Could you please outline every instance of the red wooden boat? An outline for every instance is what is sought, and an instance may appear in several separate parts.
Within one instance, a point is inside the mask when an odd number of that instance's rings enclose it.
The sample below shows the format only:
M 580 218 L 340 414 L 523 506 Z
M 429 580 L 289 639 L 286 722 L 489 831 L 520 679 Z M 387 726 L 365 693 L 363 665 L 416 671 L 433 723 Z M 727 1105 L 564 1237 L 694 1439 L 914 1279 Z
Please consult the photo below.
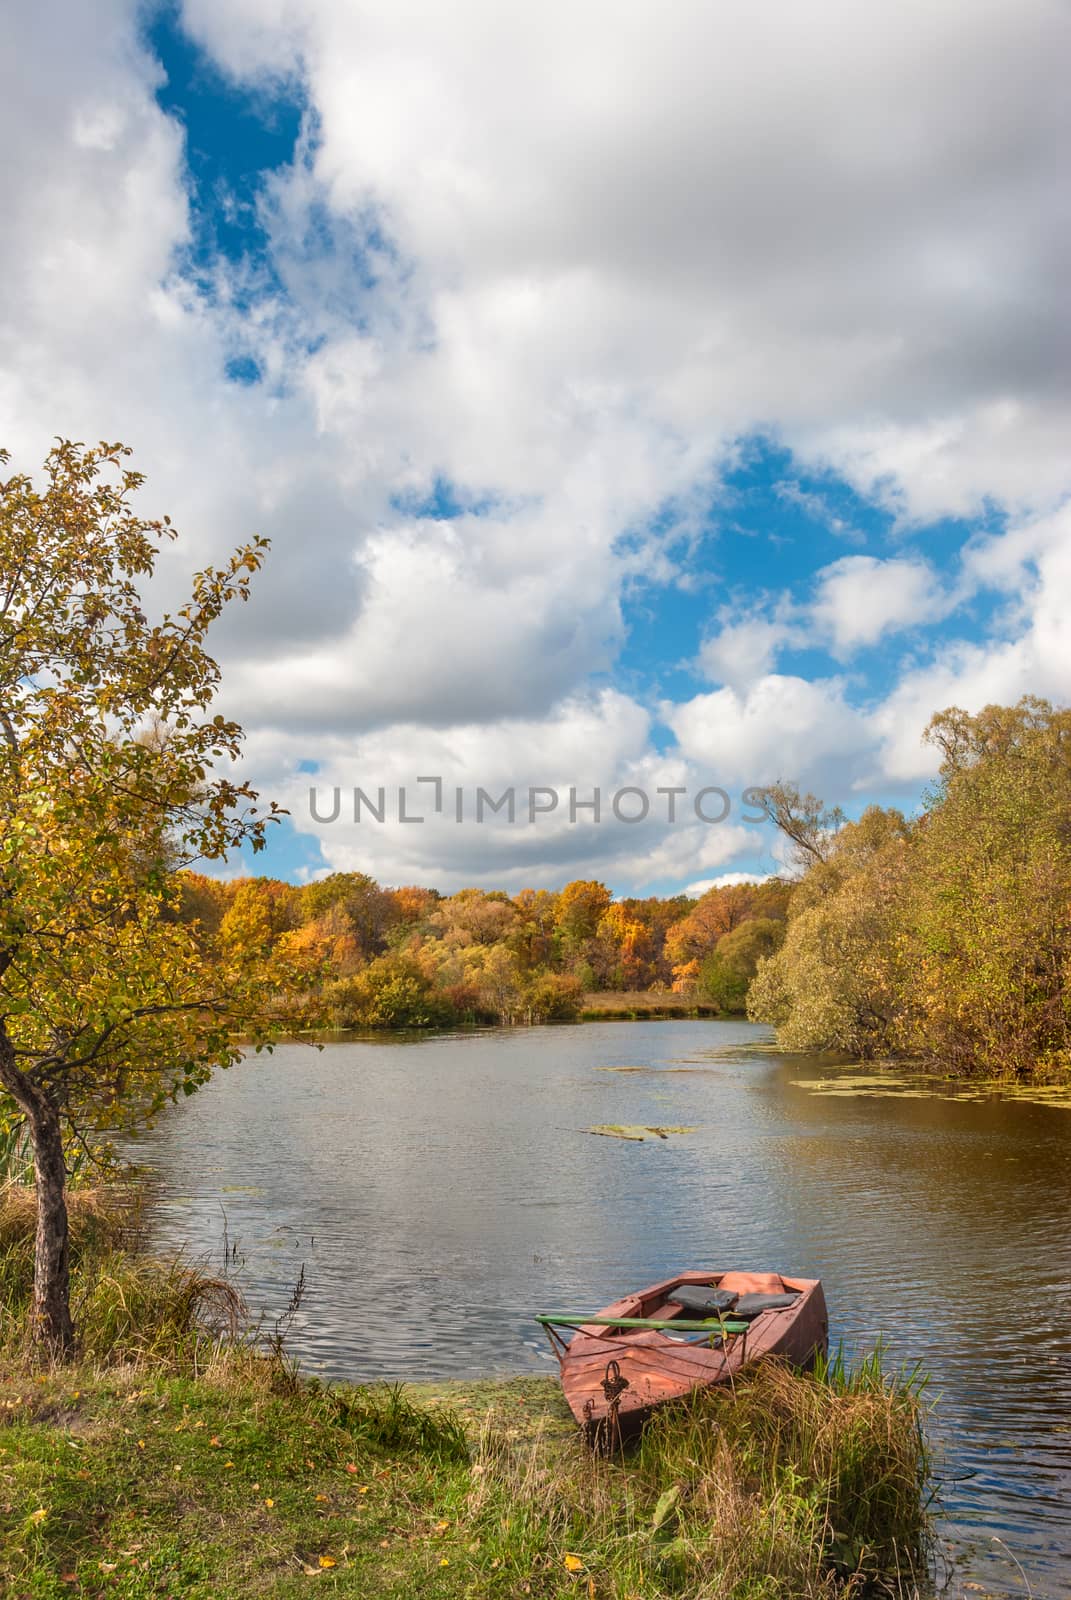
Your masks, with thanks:
M 705 1386 L 731 1383 L 743 1367 L 767 1356 L 781 1356 L 797 1367 L 808 1367 L 828 1346 L 828 1320 L 821 1280 L 781 1276 L 775 1273 L 689 1270 L 615 1302 L 595 1315 L 559 1313 L 540 1317 L 558 1356 L 564 1393 L 574 1415 L 592 1442 L 607 1444 L 633 1436 L 654 1408 Z M 567 1341 L 562 1330 L 574 1332 Z

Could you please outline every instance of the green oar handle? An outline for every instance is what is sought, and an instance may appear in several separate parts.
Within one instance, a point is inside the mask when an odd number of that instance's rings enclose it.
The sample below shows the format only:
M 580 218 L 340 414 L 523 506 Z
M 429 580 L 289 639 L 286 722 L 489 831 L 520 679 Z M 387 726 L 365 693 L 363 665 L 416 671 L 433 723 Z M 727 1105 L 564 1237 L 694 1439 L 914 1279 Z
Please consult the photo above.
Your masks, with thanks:
M 747 1333 L 749 1324 L 743 1321 L 714 1318 L 706 1320 L 664 1319 L 590 1316 L 586 1314 L 555 1313 L 538 1315 L 534 1319 L 542 1325 L 574 1327 L 588 1325 L 642 1329 L 674 1329 L 679 1331 L 733 1334 Z

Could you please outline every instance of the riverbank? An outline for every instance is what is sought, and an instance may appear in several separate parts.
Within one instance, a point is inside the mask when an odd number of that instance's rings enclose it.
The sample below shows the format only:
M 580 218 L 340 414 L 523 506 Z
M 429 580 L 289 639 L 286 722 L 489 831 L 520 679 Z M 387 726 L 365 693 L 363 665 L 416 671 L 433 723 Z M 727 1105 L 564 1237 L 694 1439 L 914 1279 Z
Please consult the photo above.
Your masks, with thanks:
M 183 1263 L 157 1263 L 123 1247 L 129 1217 L 92 1192 L 72 1195 L 73 1302 L 82 1342 L 82 1361 L 60 1370 L 36 1370 L 22 1343 L 30 1284 L 30 1194 L 7 1189 L 0 1199 L 0 1592 L 43 1600 L 74 1595 L 225 1600 L 303 1594 L 313 1579 L 332 1594 L 436 1600 L 577 1600 L 677 1600 L 714 1594 L 736 1600 L 826 1600 L 857 1593 L 864 1575 L 875 1592 L 910 1597 L 928 1556 L 927 1464 L 916 1388 L 884 1378 L 876 1362 L 805 1376 L 768 1363 L 728 1393 L 711 1392 L 657 1418 L 625 1460 L 591 1457 L 552 1378 L 398 1385 L 328 1386 L 299 1374 L 284 1350 L 285 1321 L 259 1339 L 241 1327 L 234 1288 Z
M 694 997 L 666 991 L 598 991 L 585 994 L 578 1021 L 648 1020 L 726 1017 L 714 1006 L 698 1003 Z
M 429 1035 L 469 1031 L 476 1033 L 507 1027 L 520 1030 L 581 1022 L 707 1019 L 712 1020 L 745 1021 L 738 1013 L 727 1013 L 714 1006 L 700 1003 L 694 997 L 666 991 L 628 991 L 590 991 L 585 993 L 575 1009 L 565 1015 L 549 1018 L 518 1015 L 509 1020 L 437 1020 L 415 1026 L 411 1021 L 374 1027 L 365 1026 L 311 1027 L 297 1030 L 291 1037 L 317 1040 L 358 1039 L 418 1033 Z
M 713 1396 L 661 1421 L 627 1463 L 594 1460 L 581 1445 L 553 1381 L 533 1379 L 419 1388 L 329 1389 L 292 1379 L 284 1365 L 231 1352 L 181 1374 L 124 1366 L 0 1379 L 0 1588 L 44 1600 L 75 1594 L 219 1600 L 306 1594 L 310 1581 L 337 1595 L 458 1600 L 463 1597 L 616 1600 L 712 1595 L 769 1600 L 822 1600 L 856 1591 L 850 1572 L 870 1572 L 879 1593 L 911 1595 L 926 1543 L 914 1400 L 874 1383 L 826 1385 L 771 1368 L 732 1396 Z

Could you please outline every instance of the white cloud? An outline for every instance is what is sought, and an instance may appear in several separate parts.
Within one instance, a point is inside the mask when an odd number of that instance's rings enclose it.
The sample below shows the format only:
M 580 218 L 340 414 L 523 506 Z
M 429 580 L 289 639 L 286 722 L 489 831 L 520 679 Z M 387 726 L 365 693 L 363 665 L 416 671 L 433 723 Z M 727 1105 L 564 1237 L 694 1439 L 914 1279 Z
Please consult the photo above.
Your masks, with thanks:
M 862 647 L 873 645 L 888 633 L 921 626 L 944 617 L 956 605 L 956 597 L 946 592 L 935 570 L 922 559 L 879 559 L 861 554 L 843 558 L 818 572 L 815 599 L 808 608 L 810 622 L 820 637 L 828 638 L 834 655 L 843 659 Z
M 760 786 L 783 776 L 807 783 L 820 774 L 829 782 L 842 783 L 873 738 L 863 717 L 848 704 L 841 679 L 810 681 L 798 677 L 768 673 L 743 692 L 727 687 L 663 708 L 663 719 L 673 730 L 684 757 L 722 774 L 724 783 Z
M 447 12 L 382 0 L 354 9 L 326 0 L 296 0 L 267 14 L 257 0 L 190 0 L 184 12 L 200 38 L 238 75 L 303 63 L 321 125 L 314 175 L 337 213 L 375 206 L 419 273 L 419 289 L 454 389 L 456 465 L 476 465 L 464 402 L 478 400 L 507 472 L 526 476 L 558 419 L 581 424 L 590 403 L 604 414 L 624 405 L 652 426 L 717 436 L 770 418 L 792 440 L 895 499 L 908 514 L 971 510 L 988 494 L 1044 503 L 1063 489 L 1068 396 L 1060 338 L 1068 209 L 1063 156 L 1071 121 L 1064 85 L 1071 21 L 1055 0 L 961 0 L 936 8 L 917 0 L 878 16 L 840 0 L 813 10 L 684 4 L 670 10 L 639 0 L 624 11 L 605 0 L 550 0 L 536 14 L 465 0 Z
M 799 621 L 793 621 L 793 608 L 785 597 L 770 616 L 756 611 L 734 620 L 730 608 L 723 608 L 719 616 L 720 628 L 701 644 L 697 662 L 700 671 L 711 681 L 743 690 L 770 671 L 785 648 L 804 642 L 806 635 Z
M 690 895 L 701 896 L 713 889 L 731 887 L 765 881 L 775 874 L 769 873 L 730 872 L 721 874 L 712 878 L 702 879 L 687 886 L 685 892 Z
M 781 771 L 840 795 L 870 776 L 907 783 L 924 767 L 917 734 L 936 705 L 1037 689 L 1067 695 L 1067 526 L 1045 513 L 1067 491 L 1070 406 L 1065 328 L 1070 15 L 1056 0 L 910 0 L 892 12 L 828 0 L 817 7 L 547 1 L 537 12 L 464 0 L 447 10 L 396 0 L 188 0 L 181 15 L 221 68 L 257 88 L 300 78 L 316 124 L 292 169 L 275 174 L 262 206 L 281 294 L 220 263 L 209 294 L 178 270 L 191 236 L 183 131 L 154 101 L 160 70 L 140 41 L 136 0 L 51 0 L 18 13 L 18 62 L 3 103 L 0 396 L 17 465 L 36 462 L 54 433 L 129 438 L 150 481 L 151 508 L 171 511 L 184 536 L 161 584 L 257 530 L 275 541 L 252 604 L 228 622 L 220 643 L 230 705 L 251 725 L 250 773 L 267 787 L 308 755 L 341 772 L 352 748 L 385 771 L 438 746 L 501 780 L 548 751 L 567 782 L 677 772 L 692 780 L 759 782 Z M 922 558 L 848 558 L 819 574 L 815 600 L 728 613 L 718 592 L 700 665 L 722 688 L 664 709 L 680 749 L 658 756 L 644 707 L 591 692 L 622 643 L 621 592 L 635 577 L 688 579 L 648 524 L 671 501 L 685 530 L 737 438 L 759 425 L 913 520 L 1008 501 L 1016 531 L 967 547 L 961 586 L 942 595 Z M 957 643 L 912 664 L 882 703 L 856 711 L 840 678 L 810 682 L 775 671 L 784 649 L 824 641 L 841 657 L 938 617 L 980 587 L 1001 589 L 1007 610 L 992 644 Z M 614 841 L 548 833 L 516 870 L 551 879 L 575 860 L 689 882 L 753 851 L 752 834 L 696 827 Z M 430 846 L 393 838 L 382 873 L 500 872 L 507 855 L 429 827 Z M 475 509 L 447 523 L 404 510 L 447 477 Z M 247 389 L 225 381 L 225 362 L 239 353 L 255 357 L 265 380 Z M 331 836 L 332 860 L 369 858 L 361 837 Z
M 421 882 L 448 889 L 466 883 L 512 888 L 563 883 L 571 877 L 600 877 L 624 892 L 632 885 L 674 882 L 764 848 L 759 829 L 744 822 L 740 792 L 700 802 L 706 821 L 696 815 L 695 795 L 718 777 L 674 753 L 658 757 L 650 748 L 650 718 L 641 705 L 609 689 L 594 696 L 562 702 L 546 717 L 428 728 L 398 724 L 351 738 L 269 733 L 254 736 L 252 755 L 259 769 L 271 774 L 272 791 L 288 806 L 296 829 L 318 840 L 326 862 L 334 870 L 364 870 L 389 883 Z M 357 786 L 385 816 L 378 822 L 363 800 L 356 820 L 352 793 Z M 297 768 L 314 751 L 319 770 L 309 776 Z M 441 811 L 435 811 L 436 786 L 418 781 L 437 777 L 442 780 Z M 425 818 L 419 823 L 401 821 L 400 789 L 405 789 L 404 814 Z M 513 792 L 513 821 L 507 804 L 493 809 L 508 791 Z M 539 791 L 534 822 L 529 809 L 532 788 Z M 600 789 L 598 823 L 590 806 L 596 789 Z M 649 815 L 638 822 L 620 820 L 643 812 L 645 796 Z M 479 821 L 477 789 L 486 792 Z M 671 801 L 663 789 L 685 790 Z M 457 821 L 458 789 L 463 821 Z M 558 795 L 553 808 L 547 790 Z
M 937 754 L 920 743 L 921 733 L 934 712 L 955 704 L 973 713 L 992 703 L 1013 703 L 1026 694 L 1040 695 L 1059 703 L 1071 702 L 1071 627 L 1067 599 L 1071 591 L 1071 507 L 1053 516 L 1028 523 L 981 543 L 968 553 L 966 565 L 972 580 L 1010 589 L 1014 602 L 1007 635 L 982 644 L 956 640 L 938 652 L 932 663 L 907 671 L 870 720 L 881 743 L 879 774 L 899 781 L 916 780 L 936 772 Z
M 969 591 L 970 583 L 947 587 L 932 566 L 920 557 L 883 559 L 851 554 L 817 571 L 812 599 L 795 602 L 786 590 L 764 609 L 760 605 L 740 615 L 724 606 L 718 614 L 719 628 L 702 643 L 697 660 L 698 669 L 711 680 L 746 693 L 756 680 L 769 674 L 786 650 L 819 646 L 842 662 L 888 635 L 921 628 L 950 614 Z

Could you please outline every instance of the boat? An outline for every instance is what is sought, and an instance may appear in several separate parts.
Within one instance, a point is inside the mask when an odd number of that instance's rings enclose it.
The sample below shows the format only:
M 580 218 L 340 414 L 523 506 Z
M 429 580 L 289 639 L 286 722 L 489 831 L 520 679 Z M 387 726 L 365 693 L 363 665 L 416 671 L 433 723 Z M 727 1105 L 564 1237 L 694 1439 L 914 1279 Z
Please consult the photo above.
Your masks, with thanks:
M 828 1318 L 821 1281 L 766 1272 L 692 1270 L 683 1272 L 623 1298 L 593 1314 L 558 1312 L 538 1316 L 559 1359 L 564 1396 L 590 1443 L 606 1448 L 635 1436 L 653 1409 L 712 1385 L 730 1385 L 745 1366 L 775 1355 L 800 1368 L 808 1368 L 828 1347 Z

